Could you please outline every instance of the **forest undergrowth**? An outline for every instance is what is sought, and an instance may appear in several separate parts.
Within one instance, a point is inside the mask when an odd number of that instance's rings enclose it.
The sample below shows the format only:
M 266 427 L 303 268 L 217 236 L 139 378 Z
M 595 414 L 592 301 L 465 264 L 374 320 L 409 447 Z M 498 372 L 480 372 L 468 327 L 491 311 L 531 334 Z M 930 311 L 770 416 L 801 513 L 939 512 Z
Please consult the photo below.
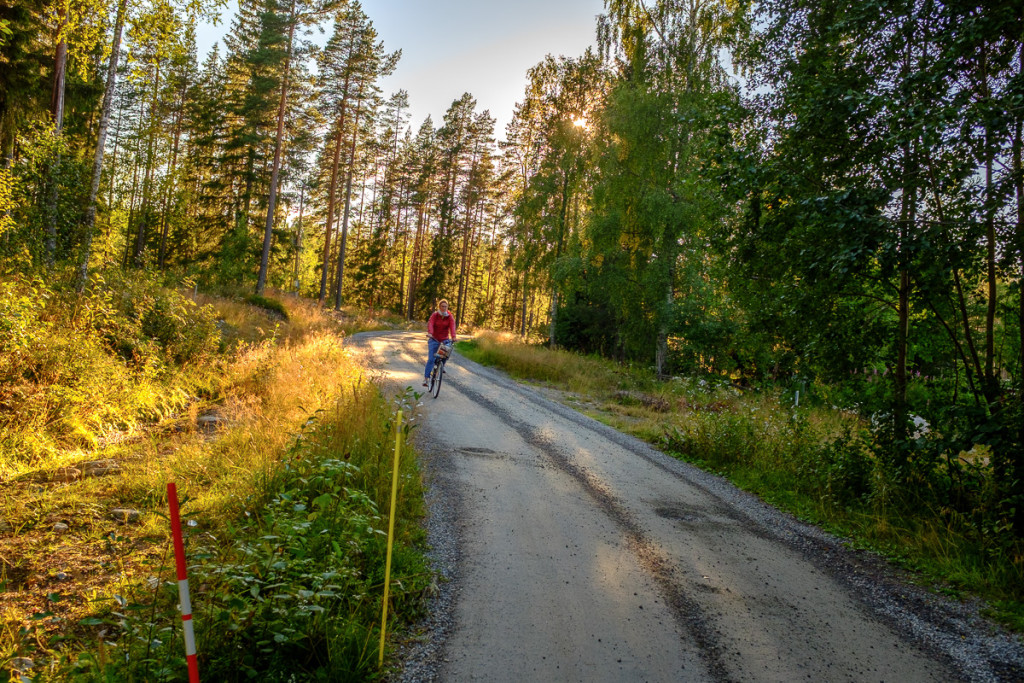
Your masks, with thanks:
M 200 294 L 192 283 L 170 288 L 139 272 L 122 279 L 113 273 L 94 278 L 84 294 L 25 278 L 0 279 L 0 388 L 0 668 L 28 680 L 183 681 L 186 669 L 167 512 L 166 483 L 174 480 L 180 497 L 201 671 L 205 680 L 367 680 L 379 676 L 377 662 L 396 409 L 412 412 L 412 394 L 386 400 L 376 382 L 342 346 L 343 336 L 355 330 L 401 324 L 355 311 L 328 312 L 293 296 L 260 299 Z M 414 453 L 406 446 L 401 469 L 389 628 L 392 635 L 419 615 L 434 582 L 422 556 L 422 491 Z
M 1016 631 L 1024 631 L 1024 542 L 984 506 L 992 486 L 992 468 L 984 447 L 961 452 L 952 459 L 934 444 L 942 435 L 926 431 L 912 436 L 909 444 L 892 443 L 863 416 L 822 401 L 828 389 L 803 386 L 803 400 L 782 383 L 742 389 L 723 376 L 655 378 L 651 369 L 528 343 L 511 334 L 484 333 L 460 344 L 460 354 L 558 392 L 560 401 L 612 427 L 638 437 L 672 455 L 720 475 L 778 507 L 847 539 L 851 546 L 878 552 L 908 570 L 930 588 L 963 599 L 978 596 L 986 602 L 985 613 Z

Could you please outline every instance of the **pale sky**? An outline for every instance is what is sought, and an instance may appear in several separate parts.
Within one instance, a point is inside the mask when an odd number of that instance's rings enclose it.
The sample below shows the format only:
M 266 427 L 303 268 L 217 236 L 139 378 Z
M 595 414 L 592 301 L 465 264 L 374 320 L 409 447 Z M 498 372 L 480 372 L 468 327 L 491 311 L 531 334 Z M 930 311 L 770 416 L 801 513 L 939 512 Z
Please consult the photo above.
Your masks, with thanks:
M 403 50 L 396 73 L 381 82 L 385 97 L 400 89 L 408 90 L 414 132 L 429 113 L 436 127 L 440 126 L 445 112 L 453 101 L 468 91 L 476 98 L 479 111 L 487 108 L 497 121 L 495 133 L 500 140 L 512 115 L 514 104 L 522 98 L 526 82 L 526 71 L 549 54 L 579 57 L 588 46 L 595 45 L 596 16 L 604 11 L 604 0 L 363 0 L 363 8 L 375 26 L 387 51 Z M 214 42 L 220 38 L 230 25 L 230 16 L 226 13 L 219 26 L 202 29 L 198 37 L 199 59 L 203 59 Z

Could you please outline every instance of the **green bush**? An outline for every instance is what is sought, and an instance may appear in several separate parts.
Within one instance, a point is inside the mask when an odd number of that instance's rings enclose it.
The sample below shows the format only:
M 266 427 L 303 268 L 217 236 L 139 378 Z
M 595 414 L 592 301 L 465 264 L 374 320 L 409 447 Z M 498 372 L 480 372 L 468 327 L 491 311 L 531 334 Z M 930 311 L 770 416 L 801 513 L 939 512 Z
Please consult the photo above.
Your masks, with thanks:
M 875 489 L 875 461 L 864 442 L 848 430 L 842 435 L 815 448 L 809 449 L 807 456 L 799 465 L 798 471 L 809 493 L 815 494 L 822 500 L 841 508 L 865 504 L 870 498 Z
M 604 307 L 585 300 L 578 293 L 575 301 L 562 304 L 558 311 L 555 328 L 555 339 L 558 346 L 588 354 L 597 354 L 610 355 L 615 351 L 616 337 L 616 329 L 612 313 Z
M 77 247 L 82 239 L 82 211 L 88 191 L 91 166 L 84 157 L 73 152 L 67 135 L 56 134 L 48 116 L 27 122 L 18 139 L 18 153 L 7 177 L 16 180 L 14 184 L 0 183 L 6 187 L 0 194 L 8 194 L 6 201 L 0 195 L 0 203 L 10 208 L 10 221 L 4 221 L 4 238 L 0 243 L 0 259 L 6 267 L 29 271 L 50 263 L 77 259 Z M 49 239 L 51 228 L 55 231 L 52 244 Z
M 49 334 L 50 323 L 41 317 L 49 294 L 42 284 L 18 278 L 0 281 L 0 383 L 5 384 L 13 380 L 23 370 L 22 365 L 29 350 Z
M 219 347 L 220 337 L 212 307 L 199 305 L 175 289 L 163 287 L 154 278 L 137 273 L 128 276 L 119 272 L 111 272 L 106 280 L 96 275 L 87 293 L 90 324 L 105 341 L 111 351 L 138 367 L 159 363 L 185 364 L 216 353 Z M 185 281 L 183 289 L 191 289 L 191 283 Z

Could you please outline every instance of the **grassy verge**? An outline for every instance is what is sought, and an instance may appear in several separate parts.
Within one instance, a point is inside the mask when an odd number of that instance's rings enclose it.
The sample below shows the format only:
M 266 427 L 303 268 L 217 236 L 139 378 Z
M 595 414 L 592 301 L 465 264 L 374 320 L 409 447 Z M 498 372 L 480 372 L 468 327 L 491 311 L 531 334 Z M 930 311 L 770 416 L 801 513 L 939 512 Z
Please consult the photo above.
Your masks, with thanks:
M 975 593 L 988 601 L 990 614 L 1016 631 L 1024 631 L 1024 544 L 1011 535 L 992 528 L 942 502 L 952 490 L 946 468 L 933 463 L 924 471 L 919 467 L 897 481 L 885 464 L 892 459 L 856 416 L 827 406 L 796 406 L 771 389 L 741 391 L 727 382 L 711 378 L 656 381 L 650 372 L 601 359 L 521 343 L 511 336 L 484 334 L 459 346 L 460 353 L 556 391 L 561 401 L 621 431 L 635 435 L 673 455 L 721 475 L 775 505 L 851 540 L 852 544 L 877 551 L 920 574 L 922 580 L 947 593 Z M 956 491 L 984 489 L 988 474 L 980 464 L 958 463 L 950 471 L 972 483 Z
M 166 482 L 175 481 L 181 497 L 201 671 L 205 680 L 365 680 L 376 676 L 395 410 L 341 346 L 347 320 L 296 299 L 280 298 L 288 317 L 235 300 L 178 294 L 153 285 L 111 286 L 84 299 L 113 301 L 103 324 L 117 327 L 120 337 L 103 338 L 96 322 L 70 318 L 84 300 L 31 283 L 6 281 L 2 294 L 12 301 L 44 292 L 43 304 L 25 303 L 28 315 L 0 320 L 0 336 L 22 323 L 17 367 L 6 355 L 8 377 L 18 377 L 20 393 L 8 394 L 0 417 L 0 667 L 40 680 L 182 680 L 184 655 L 166 513 Z M 433 581 L 422 558 L 422 494 L 414 455 L 407 451 L 402 464 L 389 631 L 417 617 Z M 172 309 L 181 329 L 164 335 L 199 338 L 201 352 L 176 358 L 154 334 L 162 317 L 151 313 L 148 332 L 142 330 L 146 297 Z M 88 346 L 74 373 L 62 368 L 83 344 Z M 365 329 L 367 316 L 346 312 Z

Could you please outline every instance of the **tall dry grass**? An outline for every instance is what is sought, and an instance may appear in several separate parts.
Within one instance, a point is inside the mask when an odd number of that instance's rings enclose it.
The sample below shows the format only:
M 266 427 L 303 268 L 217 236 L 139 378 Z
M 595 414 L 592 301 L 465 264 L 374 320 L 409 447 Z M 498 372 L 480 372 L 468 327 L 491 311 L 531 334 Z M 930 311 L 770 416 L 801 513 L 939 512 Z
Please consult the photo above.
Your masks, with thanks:
M 562 350 L 551 350 L 539 345 L 525 342 L 516 334 L 484 330 L 475 334 L 472 340 L 460 346 L 476 361 L 498 367 L 517 377 L 557 385 L 564 390 L 600 396 L 631 388 L 641 381 L 635 371 L 628 367 L 611 363 L 604 359 L 586 356 Z
M 183 499 L 183 515 L 198 524 L 194 532 L 220 551 L 246 532 L 284 486 L 295 487 L 296 459 L 337 459 L 352 464 L 351 486 L 365 486 L 374 505 L 384 511 L 389 490 L 392 409 L 342 346 L 346 330 L 337 317 L 309 302 L 289 302 L 287 322 L 238 301 L 198 295 L 197 306 L 210 308 L 225 333 L 220 355 L 175 368 L 165 364 L 151 385 L 129 376 L 161 406 L 157 415 L 138 415 L 138 399 L 118 409 L 140 421 L 140 429 L 119 442 L 99 440 L 77 447 L 66 439 L 50 444 L 42 455 L 7 473 L 52 472 L 57 466 L 88 459 L 111 458 L 121 467 L 117 475 L 69 482 L 9 478 L 0 496 L 0 589 L 7 590 L 0 616 L 0 660 L 21 653 L 53 662 L 60 656 L 44 646 L 52 636 L 90 639 L 95 628 L 83 630 L 79 619 L 110 607 L 114 593 L 148 604 L 146 583 L 157 572 L 166 572 L 166 484 L 174 480 Z M 412 558 L 416 516 L 423 512 L 415 459 L 409 457 L 402 467 L 403 512 L 411 526 L 403 526 L 402 557 Z M 62 598 L 55 604 L 31 577 L 50 577 L 58 571 L 71 577 L 57 588 Z M 110 510 L 119 507 L 139 510 L 140 522 L 125 527 L 110 517 Z M 100 373 L 109 356 L 97 345 L 98 360 L 81 354 L 82 372 Z M 215 415 L 222 421 L 211 434 L 195 424 L 201 414 Z M 296 447 L 316 431 L 316 448 Z M 31 621 L 32 613 L 53 613 L 45 623 Z M 57 536 L 51 529 L 58 521 L 70 528 Z M 87 642 L 81 654 L 90 658 Z

